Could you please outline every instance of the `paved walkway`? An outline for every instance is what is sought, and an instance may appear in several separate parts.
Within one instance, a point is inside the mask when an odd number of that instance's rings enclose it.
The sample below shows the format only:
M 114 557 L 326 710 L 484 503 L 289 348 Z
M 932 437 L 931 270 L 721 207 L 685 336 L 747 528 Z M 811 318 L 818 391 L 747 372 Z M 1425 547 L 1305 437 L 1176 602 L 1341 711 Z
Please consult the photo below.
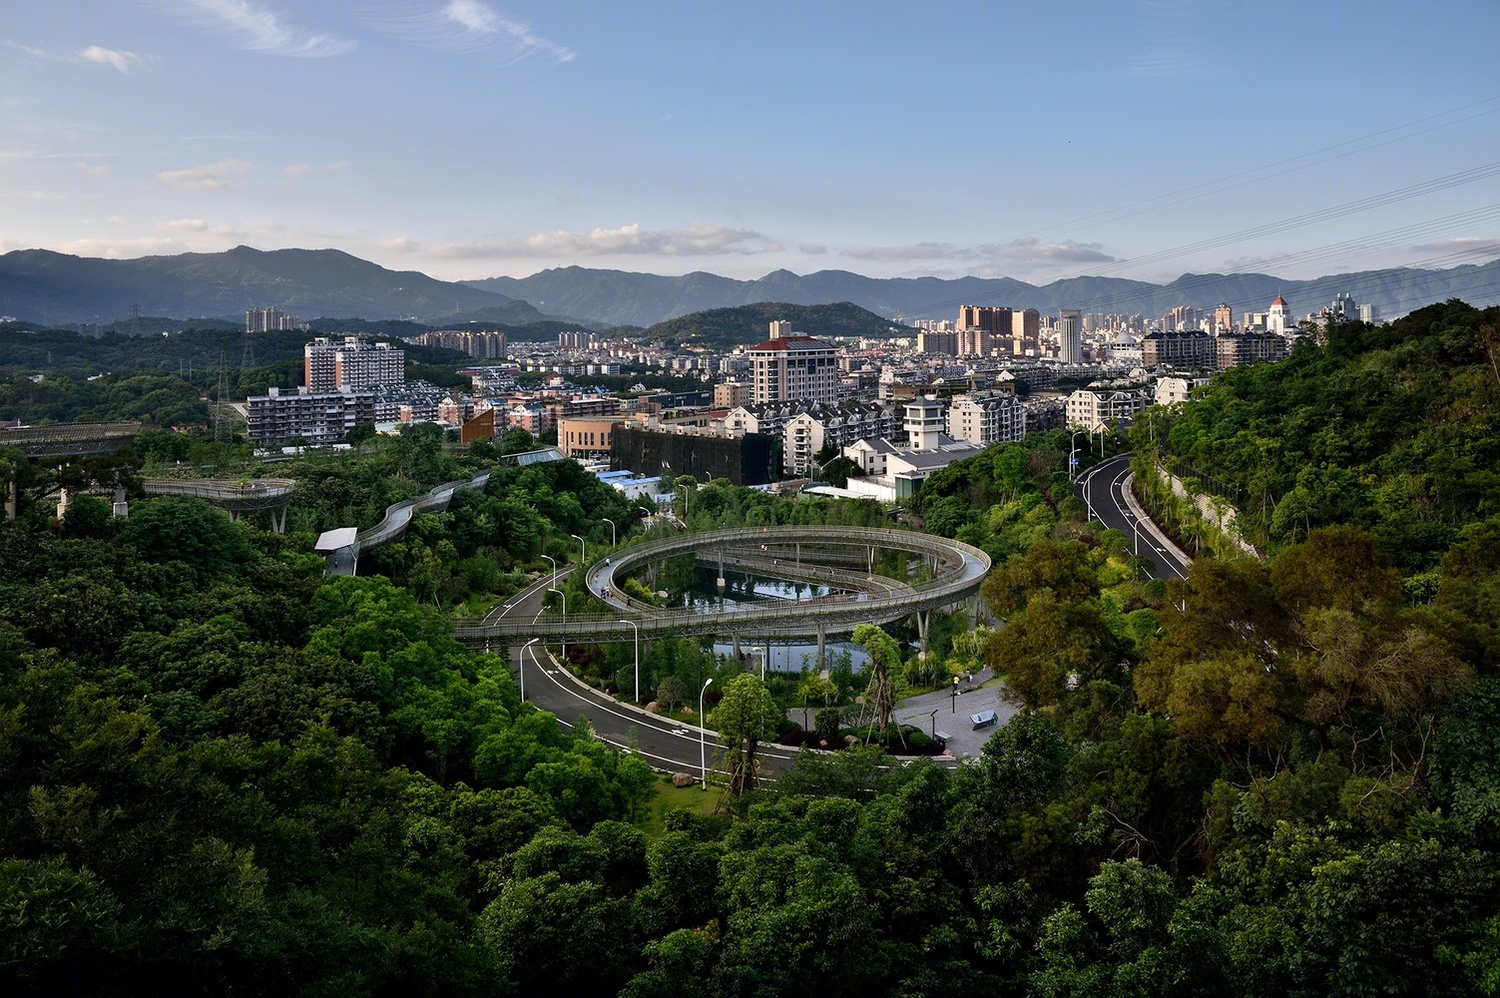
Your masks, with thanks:
M 893 721 L 903 724 L 910 724 L 931 735 L 935 728 L 938 735 L 946 738 L 948 748 L 957 759 L 978 758 L 984 744 L 996 731 L 1018 713 L 1020 709 L 1002 699 L 1003 685 L 999 684 L 978 688 L 994 676 L 989 669 L 974 672 L 972 683 L 960 676 L 959 695 L 953 696 L 950 690 L 941 690 L 909 697 L 898 704 L 893 714 Z M 989 710 L 997 711 L 998 719 L 996 724 L 975 730 L 969 716 Z

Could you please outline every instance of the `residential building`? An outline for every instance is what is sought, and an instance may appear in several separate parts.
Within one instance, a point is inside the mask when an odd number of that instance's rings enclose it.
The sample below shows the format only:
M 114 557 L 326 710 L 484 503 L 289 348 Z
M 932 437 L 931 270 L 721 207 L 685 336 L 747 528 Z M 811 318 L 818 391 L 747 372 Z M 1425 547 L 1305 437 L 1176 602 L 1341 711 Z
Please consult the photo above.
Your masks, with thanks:
M 1058 360 L 1065 364 L 1079 364 L 1083 359 L 1081 340 L 1081 332 L 1080 311 L 1076 309 L 1062 309 L 1059 315 L 1057 335 L 1058 339 Z
M 1079 389 L 1068 396 L 1065 405 L 1067 426 L 1092 430 L 1102 424 L 1132 421 L 1134 414 L 1153 402 L 1151 392 L 1146 389 Z
M 752 363 L 752 401 L 756 403 L 784 402 L 804 399 L 831 403 L 835 401 L 840 377 L 836 348 L 828 342 L 808 336 L 786 334 L 791 325 L 783 320 L 770 323 L 771 338 L 751 348 L 746 352 Z
M 341 342 L 329 337 L 318 337 L 304 347 L 304 383 L 313 392 L 350 389 L 357 390 L 405 382 L 404 351 L 387 342 L 370 343 L 363 336 L 345 336 Z
M 815 477 L 819 469 L 816 454 L 830 448 L 838 450 L 862 438 L 887 436 L 892 432 L 893 418 L 886 408 L 876 403 L 851 402 L 834 406 L 816 405 L 787 419 L 782 428 L 783 444 L 783 471 L 793 477 Z
M 1217 348 L 1214 338 L 1201 331 L 1181 332 L 1156 332 L 1148 334 L 1143 338 L 1141 364 L 1149 369 L 1164 366 L 1193 369 L 1213 369 L 1217 363 Z
M 1165 406 L 1180 402 L 1186 401 L 1193 389 L 1203 382 L 1201 380 L 1181 377 L 1166 377 L 1156 380 L 1153 396 L 1153 404 Z
M 479 359 L 503 359 L 507 354 L 507 339 L 504 331 L 438 330 L 420 334 L 412 339 L 414 343 L 426 346 L 436 346 L 460 351 Z
M 305 387 L 289 393 L 272 386 L 264 396 L 250 396 L 246 400 L 247 437 L 251 444 L 259 446 L 280 446 L 299 441 L 309 445 L 340 444 L 355 425 L 376 422 L 373 391 L 312 392 Z
M 1019 441 L 1024 439 L 1026 430 L 1024 410 L 1014 395 L 1006 393 L 987 393 L 978 395 L 970 394 L 960 395 L 953 398 L 946 415 L 947 435 L 956 440 L 983 447 L 1002 442 Z
M 1216 337 L 1216 365 L 1218 370 L 1265 361 L 1274 361 L 1284 359 L 1288 351 L 1288 339 L 1280 335 L 1247 333 Z
M 246 332 L 251 333 L 297 329 L 301 323 L 297 317 L 283 312 L 277 307 L 268 308 L 251 308 L 246 311 Z

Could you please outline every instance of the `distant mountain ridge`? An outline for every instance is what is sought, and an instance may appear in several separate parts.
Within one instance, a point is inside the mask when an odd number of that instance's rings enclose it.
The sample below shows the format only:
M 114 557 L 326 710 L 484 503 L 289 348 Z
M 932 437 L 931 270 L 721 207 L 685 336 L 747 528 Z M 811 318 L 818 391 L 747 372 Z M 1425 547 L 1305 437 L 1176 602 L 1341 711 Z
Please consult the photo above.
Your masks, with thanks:
M 844 271 L 820 271 L 803 277 L 781 269 L 756 280 L 740 281 L 700 272 L 674 277 L 577 267 L 550 269 L 523 279 L 500 277 L 468 282 L 471 286 L 526 300 L 545 312 L 574 316 L 601 323 L 644 326 L 704 310 L 765 302 L 783 302 L 808 305 L 847 301 L 885 317 L 902 320 L 955 318 L 961 304 L 998 305 L 1055 313 L 1063 307 L 1086 311 L 1160 316 L 1180 304 L 1210 309 L 1221 302 L 1231 304 L 1237 322 L 1244 311 L 1266 311 L 1277 294 L 1285 298 L 1296 317 L 1316 311 L 1344 292 L 1359 302 L 1375 304 L 1387 319 L 1432 302 L 1459 297 L 1478 307 L 1500 302 L 1500 262 L 1443 270 L 1400 268 L 1333 275 L 1297 282 L 1264 274 L 1186 274 L 1165 285 L 1116 278 L 1083 276 L 1035 286 L 1010 278 L 934 278 L 876 279 Z
M 522 324 L 546 318 L 528 304 L 494 292 L 435 279 L 413 271 L 392 271 L 338 250 L 289 249 L 266 251 L 240 246 L 222 253 L 147 257 L 125 260 L 85 258 L 43 250 L 14 251 L 0 257 L 0 313 L 28 321 L 53 324 L 106 323 L 129 315 L 133 305 L 143 314 L 189 319 L 204 317 L 243 322 L 247 308 L 276 306 L 298 317 L 341 316 L 375 319 L 410 318 L 431 325 L 483 311 L 490 320 Z
M 754 280 L 737 280 L 699 271 L 674 277 L 572 266 L 543 271 L 528 277 L 447 283 L 413 271 L 393 271 L 335 249 L 263 251 L 241 246 L 222 253 L 198 253 L 119 260 L 80 257 L 43 250 L 18 250 L 0 256 L 0 313 L 40 324 L 104 324 L 129 316 L 134 305 L 145 315 L 242 321 L 246 308 L 274 305 L 300 317 L 409 318 L 432 326 L 469 322 L 516 327 L 550 320 L 579 325 L 626 325 L 644 327 L 700 311 L 769 302 L 812 305 L 847 302 L 896 321 L 955 318 L 960 304 L 1032 307 L 1054 315 L 1061 308 L 1156 317 L 1181 304 L 1207 309 L 1226 301 L 1235 312 L 1264 311 L 1279 293 L 1296 317 L 1314 311 L 1344 292 L 1392 317 L 1432 302 L 1458 297 L 1478 307 L 1500 303 L 1500 260 L 1442 270 L 1401 268 L 1332 275 L 1307 281 L 1291 281 L 1264 274 L 1187 274 L 1166 285 L 1108 277 L 1076 277 L 1037 287 L 1011 278 L 873 278 L 834 269 L 801 276 L 781 269 Z

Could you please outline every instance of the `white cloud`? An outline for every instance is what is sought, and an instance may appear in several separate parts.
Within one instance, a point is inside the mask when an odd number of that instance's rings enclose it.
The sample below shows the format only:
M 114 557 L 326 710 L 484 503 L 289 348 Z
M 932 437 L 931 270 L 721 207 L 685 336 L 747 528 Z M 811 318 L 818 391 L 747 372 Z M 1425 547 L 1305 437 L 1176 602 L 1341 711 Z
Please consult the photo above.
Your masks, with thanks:
M 110 172 L 110 165 L 101 163 L 95 164 L 84 161 L 78 161 L 74 164 L 78 170 L 88 176 L 104 176 Z
M 95 44 L 70 53 L 56 53 L 7 41 L 7 45 L 35 58 L 69 64 L 82 64 L 89 63 L 111 67 L 127 75 L 149 64 L 159 61 L 154 55 L 143 55 L 128 51 L 109 49 Z
M 829 251 L 827 246 L 822 244 L 807 244 L 805 243 L 798 246 L 799 251 L 805 255 L 814 256 L 826 255 Z
M 445 0 L 435 3 L 424 0 L 387 0 L 362 10 L 362 20 L 370 28 L 408 42 L 452 50 L 472 51 L 490 48 L 501 50 L 503 57 L 513 61 L 535 55 L 547 56 L 558 62 L 566 62 L 577 58 L 573 50 L 537 34 L 530 25 L 507 17 L 483 0 Z
M 406 236 L 402 236 L 381 241 L 379 245 L 384 249 L 399 253 L 412 253 L 419 252 L 422 247 L 421 243 Z
M 308 173 L 313 168 L 308 164 L 303 163 L 301 164 L 295 164 L 284 167 L 283 172 L 290 176 L 302 176 Z
M 548 54 L 560 61 L 569 61 L 575 58 L 575 52 L 539 36 L 526 24 L 504 18 L 479 0 L 448 0 L 443 9 L 443 15 L 471 34 L 480 35 L 506 36 L 525 53 L 534 51 Z
M 437 256 L 451 259 L 524 256 L 547 257 L 559 256 L 570 257 L 623 255 L 668 256 L 711 255 L 748 255 L 778 251 L 782 248 L 751 228 L 732 228 L 704 223 L 696 223 L 686 228 L 652 231 L 635 224 L 613 229 L 595 229 L 587 233 L 560 231 L 537 233 L 523 239 L 480 244 L 452 244 L 435 248 Z
M 158 224 L 156 227 L 159 232 L 188 232 L 199 233 L 208 231 L 209 227 L 207 222 L 201 219 L 180 219 Z
M 253 51 L 291 57 L 320 58 L 342 55 L 356 47 L 353 41 L 287 24 L 278 14 L 264 6 L 244 0 L 186 0 L 187 6 L 181 11 L 185 16 L 234 37 L 239 47 Z
M 122 73 L 129 74 L 149 62 L 155 61 L 153 57 L 143 56 L 127 51 L 114 50 L 95 45 L 80 50 L 76 55 L 83 61 L 110 66 Z
M 248 171 L 253 166 L 249 162 L 235 159 L 226 159 L 217 163 L 175 171 L 163 171 L 158 173 L 155 178 L 158 182 L 178 189 L 199 190 L 225 190 L 230 188 L 230 177 Z

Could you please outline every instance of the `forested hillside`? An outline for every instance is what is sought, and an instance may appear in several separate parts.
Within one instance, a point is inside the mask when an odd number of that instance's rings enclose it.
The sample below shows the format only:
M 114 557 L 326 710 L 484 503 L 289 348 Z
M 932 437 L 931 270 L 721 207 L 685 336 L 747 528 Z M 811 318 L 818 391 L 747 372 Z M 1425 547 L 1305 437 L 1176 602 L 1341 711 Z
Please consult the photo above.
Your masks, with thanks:
M 632 997 L 1006 994 L 1048 996 L 1497 995 L 1500 981 L 1500 507 L 1483 460 L 1496 452 L 1492 316 L 1450 302 L 1387 329 L 1343 329 L 1278 365 L 1231 373 L 1179 412 L 1155 414 L 1162 450 L 1244 489 L 1265 466 L 1267 559 L 1201 556 L 1185 581 L 1149 581 L 1125 536 L 1091 525 L 1068 480 L 1063 433 L 996 448 L 932 477 L 905 511 L 929 529 L 983 546 L 996 561 L 982 594 L 996 624 L 984 652 L 1022 712 L 955 772 L 922 760 L 894 766 L 876 749 L 810 756 L 773 786 L 648 823 L 658 784 L 640 757 L 611 749 L 523 703 L 503 661 L 454 644 L 445 611 L 482 591 L 502 598 L 544 553 L 562 559 L 638 514 L 571 464 L 506 470 L 369 561 L 372 575 L 326 581 L 309 551 L 314 523 L 375 515 L 379 504 L 467 470 L 421 432 L 373 444 L 350 464 L 293 466 L 316 495 L 299 534 L 274 536 L 182 499 L 145 501 L 121 524 L 85 495 L 60 525 L 36 505 L 0 533 L 0 971 L 29 993 L 627 995 Z M 765 496 L 717 483 L 692 492 L 694 529 L 719 523 L 872 522 L 877 509 Z M 1276 511 L 1310 467 L 1328 481 L 1352 480 L 1355 499 L 1276 530 Z M 680 641 L 649 648 L 650 669 L 719 668 L 715 692 L 742 668 Z M 1229 456 L 1275 440 L 1289 423 L 1280 455 L 1237 470 Z M 934 671 L 909 648 L 895 650 L 913 683 Z M 1416 511 L 1427 528 L 1414 536 L 1387 516 Z M 1337 414 L 1339 449 L 1317 415 Z M 971 631 L 962 616 L 934 627 Z

